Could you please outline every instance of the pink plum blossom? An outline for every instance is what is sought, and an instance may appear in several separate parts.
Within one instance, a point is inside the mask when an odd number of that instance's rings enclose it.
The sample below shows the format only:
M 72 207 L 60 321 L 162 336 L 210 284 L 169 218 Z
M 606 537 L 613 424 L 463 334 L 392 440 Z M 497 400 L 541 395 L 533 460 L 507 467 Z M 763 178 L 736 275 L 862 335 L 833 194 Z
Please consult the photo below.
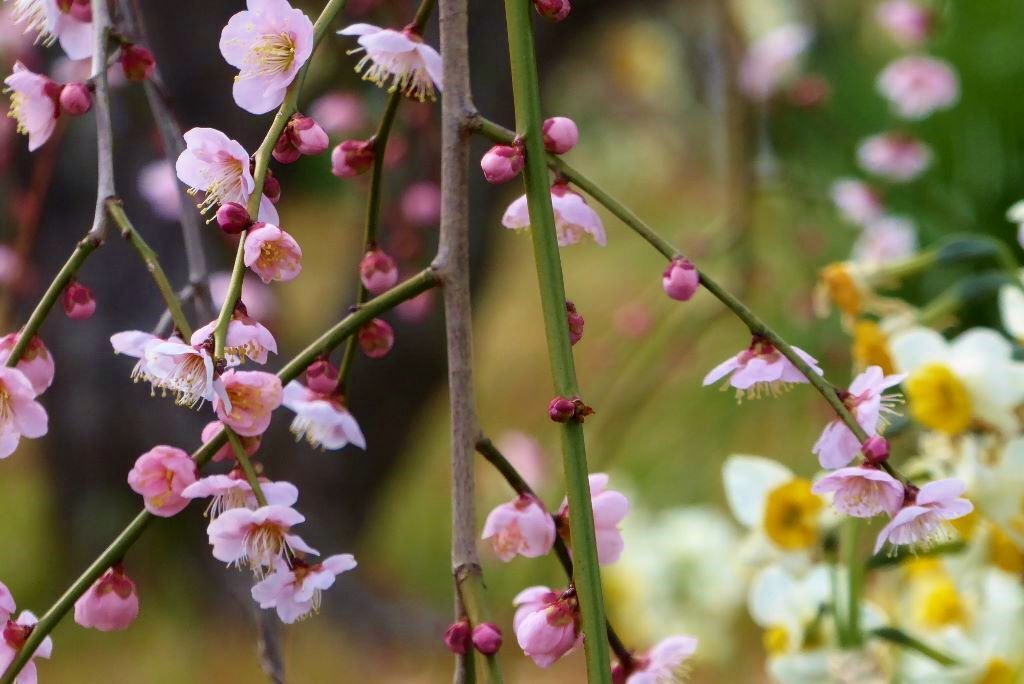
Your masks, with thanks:
M 254 436 L 238 436 L 247 456 L 252 456 L 259 450 L 262 440 L 262 435 Z M 210 441 L 216 437 L 223 429 L 223 424 L 219 421 L 211 421 L 204 428 L 201 434 L 201 440 L 205 443 Z M 234 451 L 230 443 L 227 443 L 214 454 L 211 460 L 215 462 L 230 461 L 235 460 L 235 456 Z
M 62 3 L 57 0 L 15 0 L 13 18 L 15 23 L 25 25 L 25 32 L 37 32 L 37 41 L 49 46 L 57 39 L 68 57 L 73 60 L 85 59 L 91 55 L 93 34 L 90 9 L 87 2 L 79 0 L 73 3 Z
M 32 385 L 33 389 L 37 395 L 42 394 L 52 383 L 55 373 L 55 364 L 52 356 L 39 336 L 33 336 L 15 367 L 25 375 Z M 19 339 L 21 333 L 10 333 L 0 338 L 0 364 L 6 364 L 11 352 Z
M 586 202 L 582 196 L 572 191 L 563 183 L 557 182 L 551 186 L 551 199 L 555 217 L 556 229 L 559 246 L 565 246 L 579 243 L 583 236 L 588 235 L 600 246 L 606 246 L 607 240 L 603 224 L 599 216 Z M 506 228 L 514 230 L 524 230 L 530 227 L 527 197 L 523 195 L 509 206 L 503 216 L 502 223 Z
M 143 331 L 124 331 L 111 336 L 111 344 L 115 354 L 122 354 L 139 359 L 131 373 L 131 378 L 136 382 L 142 381 L 150 383 L 154 389 L 164 386 L 162 379 L 172 374 L 182 358 L 163 352 L 161 345 L 167 342 L 182 344 L 179 338 L 164 339 Z M 212 360 L 209 368 L 212 376 Z M 155 352 L 160 347 L 162 352 Z
M 886 390 L 899 384 L 906 376 L 902 374 L 885 376 L 880 366 L 870 366 L 853 380 L 847 392 L 841 394 L 844 404 L 864 431 L 870 436 L 876 434 L 880 424 L 885 425 L 885 413 L 894 413 L 892 406 L 901 399 L 898 395 L 882 396 Z M 828 423 L 812 450 L 818 457 L 822 467 L 829 469 L 843 468 L 861 451 L 860 441 L 842 421 L 837 418 Z
M 111 568 L 94 583 L 75 603 L 74 616 L 75 622 L 84 627 L 106 632 L 126 629 L 137 618 L 139 611 L 139 600 L 134 582 L 124 573 L 123 565 L 118 564 Z
M 184 450 L 160 444 L 139 457 L 128 475 L 128 483 L 132 490 L 143 496 L 146 510 L 159 517 L 172 517 L 188 506 L 189 500 L 181 495 L 184 489 L 196 481 L 197 471 L 195 463 Z
M 186 499 L 210 498 L 211 500 L 205 512 L 212 520 L 225 511 L 237 508 L 257 509 L 259 504 L 254 491 L 242 472 L 236 469 L 227 475 L 213 475 L 201 478 L 184 489 L 181 494 Z M 260 479 L 260 489 L 269 505 L 292 506 L 298 501 L 298 489 L 292 484 L 284 481 L 276 482 Z
M 283 392 L 280 379 L 274 374 L 258 371 L 239 371 L 235 369 L 229 369 L 222 376 L 225 400 L 218 396 L 214 397 L 214 408 L 220 421 L 242 436 L 255 436 L 263 433 L 269 425 L 272 412 L 281 405 Z
M 255 181 L 250 171 L 250 159 L 248 154 L 238 142 L 227 137 L 224 133 L 212 128 L 193 128 L 184 134 L 186 148 L 179 156 L 175 166 L 178 179 L 190 187 L 190 193 L 204 192 L 205 196 L 199 207 L 204 214 L 220 204 L 233 201 L 246 206 L 250 194 L 255 190 Z M 267 196 L 262 195 L 259 212 L 259 220 L 277 223 L 279 218 L 276 208 Z
M 496 554 L 503 561 L 507 562 L 517 555 L 530 558 L 543 556 L 550 551 L 555 539 L 555 525 L 551 516 L 537 499 L 531 495 L 522 494 L 512 501 L 498 506 L 489 513 L 484 525 L 482 539 L 490 539 Z
M 7 458 L 15 451 L 22 436 L 29 438 L 39 438 L 46 434 L 48 427 L 48 419 L 45 409 L 35 400 L 36 394 L 31 382 L 19 369 L 2 366 L 0 370 L 0 459 Z
M 893 516 L 902 506 L 904 499 L 904 488 L 902 484 L 886 472 L 876 467 L 856 466 L 841 468 L 829 473 L 814 484 L 812 491 L 817 494 L 834 493 L 833 505 L 836 510 L 847 515 L 860 518 L 868 518 L 884 513 Z
M 366 450 L 366 442 L 362 432 L 354 417 L 348 411 L 340 397 L 320 394 L 313 391 L 296 381 L 291 381 L 283 390 L 283 405 L 296 413 L 290 428 L 297 438 L 304 439 L 312 446 L 332 450 L 340 449 L 350 444 Z
M 509 431 L 500 435 L 497 440 L 497 444 L 501 452 L 527 482 L 531 483 L 536 488 L 542 488 L 548 477 L 547 470 L 548 461 L 543 448 L 539 442 L 528 434 L 520 431 Z
M 909 135 L 897 133 L 884 133 L 867 138 L 860 143 L 857 152 L 858 162 L 865 171 L 894 182 L 909 182 L 921 175 L 931 164 L 933 154 L 931 148 Z
M 277 353 L 276 340 L 267 328 L 249 316 L 243 307 L 236 307 L 228 325 L 225 341 L 225 354 L 237 357 L 238 361 L 250 360 L 259 364 L 265 364 L 268 358 L 268 353 Z M 192 345 L 201 345 L 213 335 L 216 327 L 216 319 L 194 332 L 191 338 Z
M 28 136 L 28 150 L 34 151 L 43 145 L 52 135 L 60 112 L 58 99 L 61 87 L 43 75 L 32 72 L 20 62 L 15 62 L 12 74 L 4 80 L 11 92 L 11 102 L 9 116 L 17 121 L 17 131 Z
M 847 221 L 859 226 L 865 225 L 882 217 L 884 208 L 880 194 L 865 182 L 850 178 L 840 178 L 831 185 L 831 197 L 842 218 Z
M 162 219 L 169 221 L 177 221 L 180 215 L 181 207 L 177 182 L 174 167 L 169 160 L 161 159 L 149 163 L 142 168 L 139 174 L 138 185 L 139 192 L 149 204 L 155 214 Z
M 339 35 L 358 36 L 359 47 L 349 53 L 366 52 L 354 69 L 362 73 L 363 79 L 385 88 L 390 78 L 390 91 L 400 91 L 405 95 L 422 101 L 435 98 L 434 89 L 442 91 L 442 66 L 441 57 L 435 49 L 425 44 L 420 36 L 408 29 L 400 31 L 385 29 L 365 23 L 356 23 L 339 31 Z
M 609 478 L 607 474 L 601 473 L 589 474 L 589 483 L 597 546 L 598 560 L 601 565 L 608 565 L 617 562 L 624 548 L 624 542 L 619 525 L 629 511 L 629 500 L 622 492 L 607 489 Z M 568 523 L 569 511 L 567 498 L 563 502 L 559 512 L 559 517 Z
M 248 315 L 262 322 L 268 322 L 276 316 L 278 304 L 274 293 L 271 288 L 254 276 L 246 274 L 243 280 L 240 300 L 245 302 Z M 216 272 L 211 274 L 209 283 L 211 299 L 215 310 L 221 308 L 228 289 L 231 276 L 230 272 Z
M 362 99 L 353 93 L 336 91 L 325 94 L 313 102 L 309 110 L 312 117 L 329 133 L 333 135 L 344 135 L 361 128 L 366 125 L 367 117 L 365 105 Z
M 745 94 L 752 99 L 761 101 L 769 99 L 788 81 L 795 76 L 798 70 L 800 57 L 807 49 L 811 41 L 811 33 L 805 26 L 794 24 L 787 24 L 774 29 L 752 43 L 741 64 L 740 77 L 740 87 Z
M 311 613 L 318 611 L 321 603 L 321 592 L 330 588 L 334 583 L 337 576 L 355 568 L 357 564 L 353 556 L 349 554 L 339 554 L 331 556 L 316 564 L 310 565 L 299 559 L 293 559 L 291 568 L 283 561 L 278 561 L 273 572 L 255 585 L 251 591 L 252 596 L 263 609 L 275 608 L 280 619 L 288 625 L 306 617 Z
M 767 393 L 775 396 L 792 385 L 809 382 L 803 373 L 768 341 L 755 337 L 747 349 L 728 359 L 711 370 L 703 380 L 703 385 L 708 386 L 729 375 L 728 385 L 736 389 L 738 397 L 759 398 Z M 793 347 L 794 352 L 817 374 L 823 374 L 815 359 L 798 347 Z
M 6 624 L 12 614 L 16 613 L 16 605 L 13 596 L 7 586 L 2 582 L 0 582 L 0 624 Z
M 431 181 L 422 181 L 409 186 L 402 195 L 400 202 L 400 209 L 403 217 L 412 224 L 419 226 L 429 226 L 436 225 L 440 214 L 440 190 L 437 184 Z
M 575 595 L 569 592 L 561 595 L 544 586 L 534 586 L 521 591 L 512 601 L 516 609 L 513 621 L 513 626 L 520 648 L 540 667 L 547 668 L 581 642 L 580 619 Z
M 918 242 L 916 227 L 911 220 L 896 216 L 885 216 L 866 225 L 852 248 L 852 258 L 857 263 L 873 267 L 909 258 L 916 251 Z
M 225 396 L 223 384 L 220 378 L 216 377 L 210 345 L 193 346 L 174 339 L 153 344 L 144 344 L 144 377 L 156 387 L 172 392 L 178 405 L 192 407 L 217 398 L 224 402 Z
M 968 500 L 961 497 L 967 486 L 960 479 L 950 478 L 928 483 L 921 487 L 914 497 L 901 508 L 881 531 L 877 538 L 874 552 L 878 553 L 887 541 L 894 547 L 901 545 L 922 546 L 926 547 L 934 543 L 948 538 L 949 533 L 947 521 L 965 516 L 973 510 L 973 504 Z
M 633 668 L 624 680 L 624 684 L 661 684 L 679 681 L 679 674 L 686 661 L 696 652 L 698 641 L 696 637 L 684 635 L 666 637 L 645 653 L 633 656 Z M 613 681 L 615 676 L 613 671 Z
M 272 224 L 257 223 L 246 237 L 244 248 L 244 262 L 265 284 L 275 280 L 289 281 L 298 276 L 301 271 L 301 263 L 302 251 L 297 242 L 286 232 Z
M 238 566 L 248 564 L 252 570 L 257 571 L 261 568 L 272 568 L 289 553 L 296 551 L 311 554 L 317 554 L 316 550 L 311 548 L 299 536 L 289 533 L 292 527 L 303 522 L 305 518 L 291 507 L 280 505 L 267 505 L 254 510 L 246 508 L 234 508 L 223 512 L 208 525 L 208 534 L 213 556 L 220 561 Z
M 234 14 L 223 29 L 220 41 L 220 51 L 226 61 L 241 71 L 234 79 L 233 94 L 236 104 L 252 114 L 263 114 L 279 106 L 284 98 L 286 90 L 312 53 L 314 33 L 312 21 L 300 10 L 293 8 L 287 0 L 247 0 L 247 10 Z
M 959 80 L 955 72 L 947 62 L 935 58 L 919 55 L 912 55 L 900 58 L 888 65 L 880 74 L 877 81 L 877 89 L 891 104 L 896 113 L 905 119 L 916 120 L 925 118 L 937 110 L 948 109 L 956 103 L 959 97 Z
M 914 47 L 919 45 L 929 38 L 934 27 L 934 16 L 931 10 L 916 0 L 886 0 L 876 7 L 875 18 L 879 25 L 898 43 L 905 47 Z
M 16 621 L 8 619 L 5 626 L 0 634 L 0 673 L 5 672 L 11 664 L 25 643 L 38 620 L 35 615 L 26 610 L 21 613 Z M 41 642 L 15 680 L 13 684 L 38 684 L 37 669 L 34 660 L 38 658 L 49 659 L 52 653 L 53 644 L 51 639 L 48 635 Z

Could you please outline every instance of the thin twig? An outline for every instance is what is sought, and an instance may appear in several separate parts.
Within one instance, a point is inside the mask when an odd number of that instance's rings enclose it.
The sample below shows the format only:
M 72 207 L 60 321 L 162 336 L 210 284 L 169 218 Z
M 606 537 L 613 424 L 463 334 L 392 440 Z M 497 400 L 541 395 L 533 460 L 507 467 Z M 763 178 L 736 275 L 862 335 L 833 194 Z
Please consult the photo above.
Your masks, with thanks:
M 108 223 L 106 201 L 116 194 L 114 179 L 113 152 L 113 140 L 107 67 L 108 50 L 112 26 L 107 0 L 92 0 L 93 50 L 91 79 L 95 89 L 93 100 L 93 110 L 96 122 L 98 171 L 97 195 L 93 226 L 87 237 L 99 244 L 106 238 Z

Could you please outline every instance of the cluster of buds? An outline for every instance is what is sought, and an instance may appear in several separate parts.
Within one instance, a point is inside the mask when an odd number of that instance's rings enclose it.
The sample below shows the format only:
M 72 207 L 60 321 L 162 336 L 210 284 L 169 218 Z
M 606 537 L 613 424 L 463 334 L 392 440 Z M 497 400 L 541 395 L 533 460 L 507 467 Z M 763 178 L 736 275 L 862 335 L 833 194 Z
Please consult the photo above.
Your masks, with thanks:
M 493 623 L 485 622 L 472 627 L 467 619 L 463 618 L 449 626 L 445 633 L 443 638 L 445 645 L 450 652 L 457 655 L 464 655 L 473 647 L 482 654 L 488 656 L 496 654 L 502 644 L 502 633 L 499 627 Z
M 595 413 L 593 409 L 585 404 L 579 397 L 567 398 L 559 396 L 552 399 L 549 404 L 548 413 L 549 417 L 552 421 L 561 423 L 576 422 L 583 423 L 586 417 Z
M 302 156 L 314 156 L 323 153 L 329 145 L 329 139 L 327 134 L 321 126 L 311 117 L 296 113 L 289 121 L 277 142 L 272 152 L 273 158 L 280 163 L 287 164 L 295 162 Z
M 510 145 L 499 144 L 492 147 L 481 158 L 481 169 L 486 180 L 493 185 L 507 182 L 518 176 L 525 164 L 524 140 L 518 136 Z M 578 128 L 572 120 L 566 117 L 553 117 L 544 121 L 542 127 L 543 140 L 546 151 L 553 154 L 564 154 L 575 147 L 579 139 Z

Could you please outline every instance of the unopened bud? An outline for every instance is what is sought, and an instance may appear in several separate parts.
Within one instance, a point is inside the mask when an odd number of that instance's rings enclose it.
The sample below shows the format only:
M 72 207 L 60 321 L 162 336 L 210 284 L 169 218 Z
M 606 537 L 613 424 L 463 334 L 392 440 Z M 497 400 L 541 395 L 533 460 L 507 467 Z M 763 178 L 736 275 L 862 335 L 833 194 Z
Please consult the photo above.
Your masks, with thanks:
M 286 129 L 286 134 L 292 144 L 301 154 L 309 156 L 317 155 L 325 151 L 329 145 L 329 139 L 327 134 L 321 126 L 312 118 L 301 114 L 296 114 L 291 119 Z
M 358 330 L 357 337 L 361 349 L 366 356 L 373 359 L 385 357 L 394 346 L 394 331 L 390 324 L 381 319 L 374 319 Z
M 574 304 L 570 301 L 566 301 L 567 320 L 569 329 L 569 334 L 571 345 L 575 345 L 582 339 L 584 332 L 584 328 L 585 322 L 583 316 L 579 314 Z
M 517 147 L 504 145 L 495 145 L 481 157 L 481 167 L 485 178 L 489 183 L 498 184 L 506 182 L 514 178 L 522 171 L 524 164 L 524 157 L 521 149 Z
M 272 151 L 272 155 L 275 161 L 282 164 L 290 164 L 295 162 L 301 157 L 301 153 L 292 143 L 288 135 L 286 130 L 280 136 Z
M 216 212 L 216 222 L 223 232 L 234 235 L 248 229 L 253 223 L 247 209 L 239 203 L 233 202 L 228 202 L 221 205 Z
M 373 249 L 365 254 L 359 266 L 361 281 L 368 292 L 375 295 L 379 294 L 393 287 L 397 284 L 399 276 L 397 267 L 394 259 L 380 249 Z
M 8 620 L 2 632 L 2 640 L 14 650 L 19 650 L 24 644 L 30 635 L 34 626 L 30 625 L 23 625 L 18 623 L 13 620 Z
M 663 289 L 670 298 L 681 301 L 688 301 L 693 297 L 700 284 L 700 279 L 698 271 L 690 261 L 682 258 L 675 258 L 668 266 L 663 274 Z
M 59 99 L 60 105 L 63 111 L 72 116 L 78 116 L 86 113 L 92 108 L 92 95 L 88 86 L 82 83 L 68 83 L 62 88 Z
M 68 12 L 70 16 L 80 22 L 87 23 L 92 23 L 92 15 L 91 0 L 74 0 Z
M 366 172 L 373 165 L 374 157 L 373 145 L 371 141 L 361 140 L 345 140 L 333 149 L 331 157 L 332 173 L 339 178 L 353 177 Z
M 314 392 L 324 395 L 330 395 L 334 393 L 338 386 L 339 378 L 339 373 L 338 369 L 326 359 L 319 359 L 309 366 L 306 371 L 306 379 L 307 387 Z
M 875 465 L 879 464 L 887 460 L 889 455 L 889 445 L 886 439 L 880 436 L 875 435 L 866 440 L 862 446 L 862 451 L 868 463 Z
M 570 0 L 532 0 L 536 11 L 544 18 L 553 22 L 559 22 L 565 19 L 571 11 Z
M 471 640 L 471 631 L 470 626 L 467 620 L 463 619 L 449 626 L 444 635 L 444 643 L 448 650 L 454 654 L 459 655 L 463 655 L 469 651 Z
M 129 80 L 139 82 L 144 81 L 150 77 L 155 67 L 155 59 L 152 53 L 147 49 L 138 45 L 128 44 L 121 47 L 120 63 L 126 76 Z
M 578 128 L 572 119 L 565 117 L 553 117 L 544 121 L 542 130 L 545 149 L 554 154 L 563 154 L 569 151 L 577 145 L 579 138 Z
M 77 281 L 72 280 L 64 290 L 62 302 L 65 313 L 71 320 L 84 320 L 90 318 L 96 310 L 96 304 L 91 289 Z
M 482 623 L 475 626 L 472 632 L 472 643 L 479 652 L 485 655 L 492 655 L 500 649 L 502 642 L 502 632 L 494 623 Z
M 264 181 L 263 193 L 273 204 L 277 204 L 280 201 L 282 189 L 279 181 L 268 168 L 266 174 Z
M 576 411 L 575 403 L 570 399 L 562 397 L 555 397 L 549 404 L 548 413 L 551 420 L 555 422 L 566 423 L 573 419 Z

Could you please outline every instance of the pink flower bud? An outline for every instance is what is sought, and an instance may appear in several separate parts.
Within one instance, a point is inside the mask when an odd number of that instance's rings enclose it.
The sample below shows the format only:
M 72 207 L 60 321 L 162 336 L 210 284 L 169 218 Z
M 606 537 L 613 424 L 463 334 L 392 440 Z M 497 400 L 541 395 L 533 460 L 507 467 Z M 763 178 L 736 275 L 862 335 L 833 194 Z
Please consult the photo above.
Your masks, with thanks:
M 502 632 L 494 623 L 482 623 L 474 627 L 472 634 L 472 642 L 478 651 L 485 655 L 492 655 L 498 651 L 502 643 Z
M 569 15 L 571 8 L 570 0 L 532 0 L 536 11 L 544 18 L 553 22 L 559 22 L 565 19 Z
M 524 158 L 521 149 L 513 146 L 501 145 L 495 145 L 482 156 L 481 167 L 485 178 L 489 183 L 498 184 L 506 182 L 517 176 L 522 170 L 524 163 Z
M 548 414 L 552 421 L 562 423 L 566 423 L 573 419 L 576 411 L 576 407 L 573 400 L 562 397 L 555 397 L 549 404 Z
M 565 117 L 552 117 L 543 122 L 543 136 L 545 149 L 549 152 L 556 154 L 563 154 L 569 151 L 577 145 L 579 138 L 578 128 L 572 119 Z
M 68 14 L 77 21 L 84 23 L 92 23 L 92 10 L 90 0 L 74 0 L 69 9 Z
M 566 301 L 567 318 L 571 345 L 574 345 L 582 339 L 584 331 L 584 326 L 585 322 L 583 317 L 578 313 L 574 304 L 570 301 Z
M 310 156 L 317 155 L 325 151 L 329 145 L 329 140 L 328 136 L 322 127 L 310 117 L 299 114 L 295 114 L 286 129 L 286 134 L 294 148 L 304 155 Z
M 339 377 L 339 372 L 337 368 L 326 359 L 319 359 L 309 366 L 306 371 L 306 383 L 308 388 L 312 391 L 322 395 L 330 395 L 334 393 L 338 387 Z
M 59 97 L 60 106 L 64 112 L 72 116 L 78 116 L 86 113 L 92 108 L 92 96 L 89 88 L 86 84 L 80 83 L 69 83 L 64 86 Z
M 394 259 L 379 249 L 373 249 L 365 254 L 359 265 L 361 281 L 368 292 L 375 295 L 379 294 L 397 285 L 399 274 Z
M 92 316 L 96 308 L 96 302 L 90 288 L 78 282 L 73 280 L 66 287 L 63 294 L 62 304 L 66 315 L 73 320 L 85 320 Z
M 274 176 L 272 172 L 268 169 L 265 177 L 264 184 L 263 193 L 273 204 L 277 204 L 280 200 L 282 191 L 280 182 Z
M 234 202 L 228 202 L 220 206 L 216 213 L 216 222 L 223 232 L 233 235 L 240 233 L 253 225 L 251 218 L 246 208 L 241 204 Z
M 392 326 L 382 319 L 374 319 L 362 327 L 357 334 L 358 343 L 363 352 L 367 357 L 375 359 L 384 357 L 390 352 L 394 344 L 394 332 Z
M 887 460 L 889 455 L 889 444 L 883 437 L 876 435 L 866 440 L 862 446 L 862 450 L 865 457 L 868 462 L 876 465 Z
M 155 67 L 155 58 L 149 50 L 139 45 L 130 44 L 122 47 L 120 57 L 120 62 L 125 75 L 129 80 L 139 82 L 144 81 L 150 77 Z
M 374 161 L 373 143 L 368 140 L 345 140 L 333 149 L 331 157 L 332 173 L 339 178 L 353 177 L 366 172 L 372 165 Z
M 675 258 L 664 271 L 663 278 L 663 289 L 670 298 L 681 301 L 688 301 L 693 297 L 700 284 L 699 274 L 693 264 L 684 258 Z
M 463 619 L 449 626 L 444 635 L 444 643 L 448 650 L 454 654 L 463 655 L 469 650 L 471 637 L 471 633 L 470 626 L 467 620 Z
M 272 155 L 275 161 L 282 164 L 290 164 L 295 162 L 301 157 L 301 153 L 292 143 L 289 137 L 286 129 L 279 138 L 272 151 Z
M 106 632 L 126 629 L 138 617 L 139 601 L 134 582 L 126 575 L 121 565 L 116 565 L 101 576 L 75 604 L 74 618 L 76 623 L 84 627 Z

